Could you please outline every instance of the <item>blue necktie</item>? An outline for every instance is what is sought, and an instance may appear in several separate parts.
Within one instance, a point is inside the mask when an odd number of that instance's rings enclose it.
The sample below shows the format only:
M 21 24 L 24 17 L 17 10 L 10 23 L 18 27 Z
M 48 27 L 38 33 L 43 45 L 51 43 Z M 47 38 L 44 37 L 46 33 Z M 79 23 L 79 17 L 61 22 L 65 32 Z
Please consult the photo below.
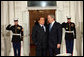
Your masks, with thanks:
M 52 27 L 51 25 L 53 24 L 50 24 L 49 29 L 50 32 Z

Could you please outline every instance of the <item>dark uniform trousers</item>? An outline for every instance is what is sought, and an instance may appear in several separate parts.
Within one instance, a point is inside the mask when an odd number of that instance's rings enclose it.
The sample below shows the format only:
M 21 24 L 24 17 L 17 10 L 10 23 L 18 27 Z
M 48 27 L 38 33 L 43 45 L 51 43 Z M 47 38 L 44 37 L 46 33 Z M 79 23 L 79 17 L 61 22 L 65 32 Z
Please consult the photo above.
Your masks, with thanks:
M 35 24 L 32 30 L 32 39 L 34 43 L 36 46 L 36 56 L 47 56 L 47 37 L 46 33 L 42 27 L 38 24 Z
M 76 39 L 76 33 L 75 24 L 73 22 L 67 23 L 69 22 L 65 23 L 66 22 L 62 23 L 62 27 L 65 28 L 65 31 L 73 31 L 75 33 L 69 33 L 65 32 L 65 39 L 66 47 L 66 51 L 67 53 L 71 53 L 73 56 L 73 49 L 74 43 L 74 39 Z
M 6 30 L 11 30 L 13 32 L 11 33 L 17 34 L 21 34 L 21 36 L 19 35 L 12 35 L 12 41 L 14 53 L 15 56 L 20 56 L 21 54 L 20 55 L 21 51 L 21 42 L 23 39 L 23 30 L 22 26 L 18 25 L 17 26 L 13 25 L 14 26 L 8 25 L 6 28 Z
M 21 51 L 21 42 L 15 43 L 16 42 L 11 43 L 13 44 L 14 54 L 16 56 L 20 56 L 21 54 L 20 55 Z M 18 52 L 17 53 L 17 51 L 18 51 Z
M 74 40 L 65 40 L 66 42 L 66 51 L 67 49 L 66 53 L 70 53 L 73 54 L 73 50 Z

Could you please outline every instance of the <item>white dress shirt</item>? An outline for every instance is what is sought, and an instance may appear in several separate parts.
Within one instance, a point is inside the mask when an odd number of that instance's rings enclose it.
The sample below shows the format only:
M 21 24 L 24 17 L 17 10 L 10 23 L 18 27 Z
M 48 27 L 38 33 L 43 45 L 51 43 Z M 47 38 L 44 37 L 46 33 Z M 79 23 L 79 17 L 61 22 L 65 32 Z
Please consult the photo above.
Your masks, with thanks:
M 41 28 L 43 26 L 45 33 L 46 31 L 46 27 L 44 25 L 40 24 Z

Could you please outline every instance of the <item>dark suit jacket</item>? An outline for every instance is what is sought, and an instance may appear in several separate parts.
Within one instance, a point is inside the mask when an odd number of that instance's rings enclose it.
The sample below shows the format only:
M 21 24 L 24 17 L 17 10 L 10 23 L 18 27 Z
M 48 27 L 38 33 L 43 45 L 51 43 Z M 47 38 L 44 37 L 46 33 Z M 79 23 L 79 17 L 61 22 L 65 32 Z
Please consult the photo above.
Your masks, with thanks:
M 61 44 L 62 34 L 62 29 L 60 23 L 59 23 L 55 21 L 55 23 L 54 23 L 52 28 L 50 32 L 49 30 L 49 47 L 53 48 L 57 48 L 57 44 Z
M 32 32 L 32 39 L 36 46 L 41 46 L 46 47 L 47 45 L 47 34 L 42 28 L 39 24 L 35 24 L 33 27 Z

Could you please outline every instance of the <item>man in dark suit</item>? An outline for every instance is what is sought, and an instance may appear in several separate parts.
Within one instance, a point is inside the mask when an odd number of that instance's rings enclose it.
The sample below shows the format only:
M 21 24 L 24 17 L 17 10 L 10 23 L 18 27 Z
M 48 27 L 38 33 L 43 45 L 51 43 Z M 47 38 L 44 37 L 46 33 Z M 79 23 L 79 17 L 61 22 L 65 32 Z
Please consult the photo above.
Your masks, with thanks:
M 49 37 L 48 35 L 49 39 L 49 42 L 48 40 L 49 44 L 49 55 L 52 56 L 56 55 L 60 53 L 60 48 L 62 36 L 62 29 L 60 23 L 56 22 L 55 19 L 54 15 L 48 15 L 48 22 L 50 23 L 49 26 Z
M 46 27 L 44 26 L 45 20 L 45 18 L 44 17 L 40 17 L 38 20 L 38 23 L 35 24 L 32 30 L 32 39 L 36 46 L 36 56 L 46 56 L 47 55 L 46 50 L 47 52 L 46 48 L 47 50 L 47 40 Z

